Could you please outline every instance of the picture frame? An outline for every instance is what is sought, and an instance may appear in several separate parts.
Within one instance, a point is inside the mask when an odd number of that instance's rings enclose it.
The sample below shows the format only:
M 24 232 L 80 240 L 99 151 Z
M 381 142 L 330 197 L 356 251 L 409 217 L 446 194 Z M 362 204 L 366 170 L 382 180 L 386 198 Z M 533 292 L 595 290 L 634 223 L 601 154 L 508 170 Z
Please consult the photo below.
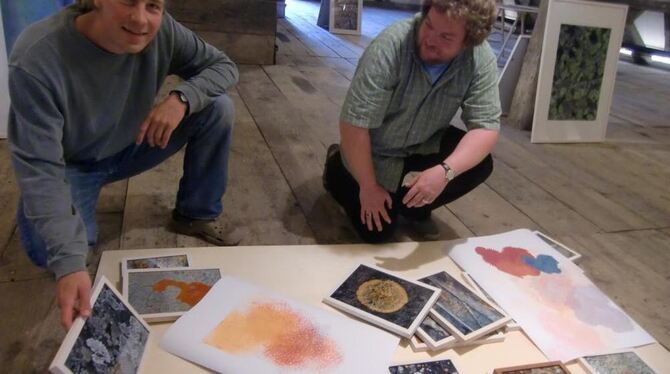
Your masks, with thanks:
M 419 326 L 416 332 L 416 336 L 421 339 L 421 341 L 425 343 L 431 351 L 446 349 L 455 346 L 458 341 L 456 337 L 447 329 L 445 328 L 429 313 Z
M 571 261 L 577 263 L 582 257 L 582 255 L 556 240 L 543 233 L 539 231 L 535 230 L 533 233 L 553 248 Z
M 441 325 L 445 328 L 459 341 L 467 342 L 475 340 L 482 336 L 499 329 L 506 325 L 512 319 L 502 309 L 468 286 L 460 280 L 446 272 L 442 271 L 419 279 L 419 282 L 428 284 L 441 290 L 441 294 L 429 314 Z
M 570 372 L 564 364 L 560 361 L 552 361 L 550 362 L 538 363 L 532 364 L 515 366 L 502 368 L 498 368 L 494 369 L 493 374 L 562 374 L 570 374 Z M 539 371 L 542 369 L 551 369 L 551 371 Z M 556 369 L 562 370 L 557 372 Z
M 133 307 L 128 303 L 107 278 L 102 276 L 92 290 L 91 298 L 92 314 L 87 319 L 77 318 L 68 332 L 49 367 L 50 372 L 56 374 L 70 374 L 74 372 L 91 371 L 111 371 L 120 364 L 131 372 L 141 370 L 151 331 L 150 327 Z M 90 359 L 93 349 L 89 339 L 94 339 L 95 344 L 103 346 L 112 359 L 113 366 L 103 366 L 107 361 L 93 363 Z M 118 318 L 109 325 L 118 326 L 123 323 L 126 328 L 114 330 L 119 332 L 112 337 L 108 336 L 103 339 L 104 332 L 108 330 L 106 323 L 110 316 Z M 142 345 L 141 352 L 134 350 L 138 345 Z M 119 309 L 120 304 L 126 309 Z M 115 354 L 110 354 L 116 350 Z
M 193 262 L 190 253 L 183 251 L 179 251 L 175 252 L 167 252 L 158 256 L 134 256 L 121 258 L 121 271 L 122 277 L 129 271 L 127 270 L 157 268 L 183 268 L 192 267 Z
M 389 365 L 389 371 L 391 374 L 410 373 L 429 373 L 452 374 L 457 374 L 461 373 L 452 359 L 440 358 L 442 359 L 422 360 L 415 360 Z
M 373 266 L 361 264 L 355 267 L 340 284 L 333 289 L 322 301 L 335 308 L 408 339 L 412 337 L 419 325 L 428 314 L 430 309 L 439 297 L 440 292 L 437 288 L 418 282 L 400 277 Z M 384 299 L 376 298 L 382 288 L 384 292 Z
M 462 272 L 461 274 L 466 284 L 476 292 L 498 307 L 500 306 L 493 300 L 491 296 L 486 293 L 483 289 L 481 289 L 474 279 L 466 272 Z M 504 329 L 505 333 L 515 331 L 522 331 L 521 326 L 515 321 L 512 318 L 507 324 Z
M 408 340 L 410 346 L 414 352 L 426 352 L 431 350 L 431 349 L 422 339 L 417 336 L 418 334 L 418 330 L 417 328 L 417 333 L 410 338 Z
M 577 359 L 578 364 L 589 374 L 599 374 L 613 372 L 606 369 L 617 369 L 617 372 L 629 372 L 639 374 L 654 374 L 661 373 L 646 362 L 633 350 L 621 350 L 607 353 L 597 354 L 581 357 Z
M 329 25 L 329 32 L 337 34 L 361 35 L 362 25 L 362 20 L 363 0 L 330 0 Z
M 150 323 L 174 321 L 195 306 L 216 282 L 222 278 L 223 274 L 222 269 L 215 267 L 181 267 L 177 268 L 128 269 L 124 275 L 123 295 L 145 320 Z
M 531 143 L 588 142 L 599 142 L 605 139 L 607 124 L 611 105 L 617 66 L 628 6 L 601 2 L 590 2 L 578 0 L 556 0 L 549 3 L 541 57 L 535 103 L 531 139 Z

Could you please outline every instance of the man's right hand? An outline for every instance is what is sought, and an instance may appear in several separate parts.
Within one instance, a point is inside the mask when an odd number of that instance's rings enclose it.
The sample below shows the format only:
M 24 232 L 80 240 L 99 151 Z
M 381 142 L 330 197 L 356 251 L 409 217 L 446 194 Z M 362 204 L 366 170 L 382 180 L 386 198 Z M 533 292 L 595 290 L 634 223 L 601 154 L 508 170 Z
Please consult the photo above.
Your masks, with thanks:
M 383 228 L 382 225 L 382 219 L 389 224 L 392 222 L 386 208 L 391 209 L 392 207 L 392 200 L 390 194 L 382 187 L 379 184 L 375 183 L 368 186 L 361 186 L 359 196 L 361 208 L 360 215 L 361 222 L 366 225 L 369 231 L 373 231 L 375 227 L 381 232 Z
M 66 331 L 70 329 L 75 318 L 78 316 L 85 318 L 89 317 L 91 313 L 90 299 L 91 285 L 91 280 L 89 274 L 85 271 L 80 271 L 68 274 L 60 278 L 57 283 L 58 303 L 61 314 L 61 323 Z

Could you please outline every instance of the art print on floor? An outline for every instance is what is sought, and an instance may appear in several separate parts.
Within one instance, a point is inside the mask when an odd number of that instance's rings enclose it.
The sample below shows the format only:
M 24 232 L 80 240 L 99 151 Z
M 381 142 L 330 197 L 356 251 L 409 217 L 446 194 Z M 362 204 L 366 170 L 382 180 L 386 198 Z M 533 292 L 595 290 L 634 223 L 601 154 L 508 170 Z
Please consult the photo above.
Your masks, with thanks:
M 631 373 L 640 374 L 656 374 L 656 372 L 633 351 L 623 351 L 614 353 L 589 356 L 584 357 L 580 359 L 580 363 L 589 373 L 596 374 L 627 374 Z
M 577 263 L 582 256 L 578 253 L 552 238 L 545 234 L 539 231 L 533 231 L 536 235 L 565 257 L 574 262 Z
M 324 302 L 328 304 L 407 338 L 411 337 L 439 295 L 439 290 L 434 287 L 420 283 L 400 278 L 375 268 L 360 264 L 328 297 L 324 298 Z
M 128 270 L 137 269 L 168 268 L 189 267 L 191 264 L 190 256 L 186 253 L 182 253 L 178 254 L 174 254 L 162 256 L 134 257 L 126 258 L 122 259 L 122 264 L 125 264 L 122 273 Z
M 412 363 L 397 365 L 389 367 L 389 372 L 392 374 L 457 374 L 459 373 L 451 360 L 447 359 L 445 360 L 427 361 Z
M 126 374 L 135 373 L 140 369 L 150 332 L 150 328 L 133 308 L 127 304 L 106 278 L 102 277 L 94 289 L 91 302 L 92 308 L 91 316 L 85 320 L 78 318 L 68 332 L 50 367 L 51 373 L 117 373 Z
M 551 360 L 567 361 L 596 352 L 605 352 L 653 343 L 654 339 L 594 285 L 577 266 L 539 238 L 531 230 L 516 230 L 507 233 L 484 237 L 473 238 L 445 249 L 448 255 L 472 277 L 523 329 L 528 336 L 544 353 Z
M 473 340 L 505 325 L 510 319 L 504 312 L 471 290 L 446 272 L 440 272 L 418 280 L 422 282 L 442 290 L 440 296 L 430 312 L 437 322 L 446 328 L 461 341 L 468 341 Z
M 385 371 L 398 343 L 398 338 L 384 331 L 346 317 L 289 299 L 273 292 L 232 277 L 223 277 L 198 304 L 170 327 L 161 341 L 161 347 L 174 354 L 218 372 L 231 373 L 353 373 L 357 372 L 378 373 Z
M 176 319 L 199 302 L 216 282 L 221 278 L 222 274 L 219 268 L 191 268 L 141 269 L 128 270 L 124 278 L 123 291 L 131 305 L 149 322 L 168 321 Z

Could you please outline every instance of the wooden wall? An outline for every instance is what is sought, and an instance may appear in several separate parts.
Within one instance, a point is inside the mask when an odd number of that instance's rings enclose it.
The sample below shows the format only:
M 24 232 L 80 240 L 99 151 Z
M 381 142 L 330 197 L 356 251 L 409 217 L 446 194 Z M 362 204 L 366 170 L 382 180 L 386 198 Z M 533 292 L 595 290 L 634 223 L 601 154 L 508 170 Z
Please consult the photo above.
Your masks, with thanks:
M 199 0 L 195 1 L 181 0 L 169 0 L 167 4 L 168 12 L 177 20 L 185 26 L 195 31 L 208 42 L 221 49 L 237 63 L 244 64 L 274 64 L 275 54 L 276 16 L 276 0 Z

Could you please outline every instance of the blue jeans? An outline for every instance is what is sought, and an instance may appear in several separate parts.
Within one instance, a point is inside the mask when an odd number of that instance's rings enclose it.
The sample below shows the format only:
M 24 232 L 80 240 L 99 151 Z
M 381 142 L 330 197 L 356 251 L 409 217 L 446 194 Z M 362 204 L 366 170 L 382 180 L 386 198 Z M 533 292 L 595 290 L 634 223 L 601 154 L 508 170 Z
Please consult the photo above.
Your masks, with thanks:
M 146 141 L 139 145 L 131 144 L 119 153 L 96 162 L 81 164 L 68 163 L 66 167 L 66 177 L 70 187 L 74 208 L 78 211 L 84 222 L 89 248 L 95 246 L 98 234 L 95 210 L 101 188 L 107 184 L 137 175 L 156 166 L 177 152 L 186 144 L 182 177 L 180 181 L 175 209 L 182 215 L 189 218 L 201 220 L 214 220 L 222 213 L 221 201 L 226 188 L 228 176 L 228 163 L 234 118 L 234 107 L 231 99 L 224 94 L 201 111 L 185 118 L 173 133 L 166 148 L 150 147 Z M 28 255 L 34 264 L 43 267 L 47 264 L 47 245 L 34 226 L 25 216 L 22 199 L 20 198 L 17 211 L 17 223 L 22 241 Z

